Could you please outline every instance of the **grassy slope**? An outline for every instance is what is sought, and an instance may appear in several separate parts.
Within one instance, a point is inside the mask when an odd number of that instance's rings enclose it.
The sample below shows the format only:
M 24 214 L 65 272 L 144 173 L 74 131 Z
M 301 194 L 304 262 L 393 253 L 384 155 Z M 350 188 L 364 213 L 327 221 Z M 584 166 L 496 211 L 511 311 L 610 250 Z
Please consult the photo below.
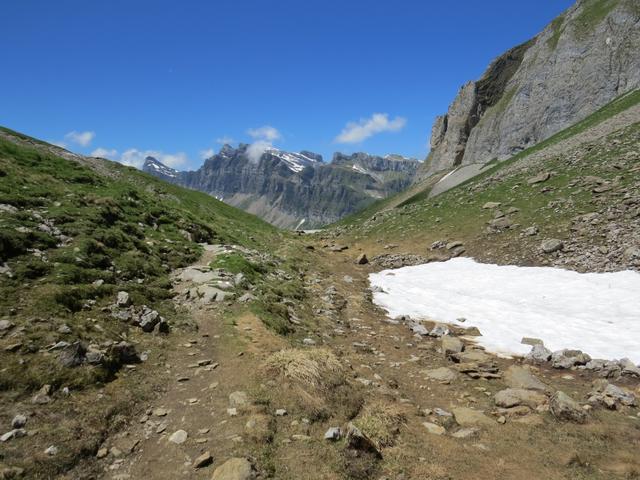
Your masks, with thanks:
M 147 305 L 159 311 L 175 330 L 192 329 L 188 315 L 174 307 L 169 274 L 172 269 L 193 263 L 201 253 L 199 242 L 236 244 L 273 255 L 289 236 L 253 216 L 218 201 L 208 195 L 168 184 L 135 169 L 100 160 L 99 171 L 57 156 L 49 145 L 5 129 L 1 132 L 21 139 L 23 143 L 10 141 L 0 135 L 0 266 L 9 267 L 10 275 L 0 274 L 0 317 L 15 325 L 7 334 L 0 334 L 0 404 L 13 406 L 0 414 L 1 424 L 10 425 L 12 410 L 29 411 L 30 395 L 47 383 L 56 390 L 68 386 L 74 396 L 37 410 L 39 434 L 33 438 L 35 449 L 25 449 L 23 441 L 6 445 L 8 458 L 19 459 L 34 478 L 50 478 L 71 467 L 84 455 L 94 455 L 105 429 L 118 426 L 116 419 L 135 408 L 152 389 L 154 363 L 141 367 L 140 374 L 116 371 L 113 365 L 62 367 L 57 360 L 58 351 L 49 352 L 47 347 L 59 341 L 98 345 L 125 340 L 135 343 L 138 353 L 149 351 L 161 356 L 166 340 L 113 318 L 105 307 L 113 303 L 119 290 L 128 290 L 135 305 Z M 267 291 L 271 296 L 255 302 L 267 312 L 266 323 L 283 320 L 269 311 L 279 292 Z M 41 454 L 51 441 L 63 447 L 61 454 L 51 458 Z M 58 332 L 63 325 L 70 327 L 70 333 Z
M 640 103 L 640 90 L 635 90 L 619 97 L 578 123 L 519 153 L 507 160 L 488 166 L 485 171 L 454 188 L 449 192 L 454 192 L 468 185 L 483 179 L 495 173 L 505 167 L 523 159 L 532 154 L 558 143 L 595 126 L 621 112 Z M 432 182 L 426 181 L 404 192 L 375 203 L 366 209 L 347 217 L 336 224 L 336 226 L 357 227 L 377 213 L 384 210 L 395 207 L 401 207 L 413 204 L 439 203 L 448 192 L 441 195 L 431 202 L 427 201 L 429 192 L 433 186 Z
M 165 183 L 134 169 L 113 163 L 108 165 L 114 177 L 105 177 L 80 164 L 31 148 L 0 139 L 0 203 L 18 208 L 16 213 L 0 212 L 0 260 L 11 268 L 13 278 L 3 277 L 0 287 L 0 316 L 16 315 L 16 323 L 31 317 L 55 317 L 57 322 L 76 323 L 77 338 L 84 340 L 106 340 L 123 327 L 114 323 L 111 334 L 98 335 L 85 333 L 87 320 L 97 316 L 109 326 L 114 321 L 100 314 L 98 307 L 111 302 L 117 290 L 128 290 L 137 304 L 157 305 L 161 312 L 170 318 L 174 316 L 171 308 L 169 273 L 172 269 L 192 263 L 201 254 L 197 242 L 234 243 L 253 248 L 269 245 L 282 234 L 264 222 L 204 194 Z M 10 371 L 0 372 L 0 389 L 19 381 L 29 388 L 39 387 L 41 374 L 31 371 L 28 364 L 25 374 L 16 378 Z M 42 328 L 32 325 L 28 329 L 29 345 L 24 347 L 37 350 L 53 340 L 46 324 Z M 45 224 L 51 225 L 71 240 L 64 245 L 46 230 Z M 85 305 L 96 300 L 96 306 L 88 310 Z M 101 286 L 93 286 L 96 280 L 105 281 Z

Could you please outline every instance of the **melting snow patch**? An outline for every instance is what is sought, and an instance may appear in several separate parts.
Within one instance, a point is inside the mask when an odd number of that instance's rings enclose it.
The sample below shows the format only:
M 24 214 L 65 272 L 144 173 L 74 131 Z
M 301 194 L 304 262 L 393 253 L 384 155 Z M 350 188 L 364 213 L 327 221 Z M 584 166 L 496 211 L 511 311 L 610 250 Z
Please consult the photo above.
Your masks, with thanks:
M 520 343 L 523 337 L 541 338 L 551 351 L 566 348 L 580 349 L 595 358 L 615 359 L 628 357 L 635 363 L 640 362 L 640 274 L 632 271 L 609 273 L 581 273 L 550 267 L 523 267 L 482 264 L 468 258 L 457 258 L 448 261 L 388 270 L 370 275 L 371 286 L 383 288 L 374 294 L 374 302 L 388 311 L 390 316 L 408 315 L 416 319 L 425 319 L 466 326 L 476 326 L 483 335 L 475 340 L 495 354 L 527 354 L 531 347 Z M 466 319 L 464 325 L 455 319 L 462 317 Z

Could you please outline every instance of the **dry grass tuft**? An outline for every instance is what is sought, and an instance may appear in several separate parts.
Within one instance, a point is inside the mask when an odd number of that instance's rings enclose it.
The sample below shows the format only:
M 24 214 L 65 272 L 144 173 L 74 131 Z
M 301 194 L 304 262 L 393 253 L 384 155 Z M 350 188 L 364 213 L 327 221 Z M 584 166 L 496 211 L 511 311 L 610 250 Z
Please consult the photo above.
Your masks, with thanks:
M 344 368 L 335 355 L 330 350 L 321 348 L 313 349 L 286 349 L 271 355 L 266 362 L 267 371 L 277 376 L 281 376 L 288 380 L 299 384 L 303 387 L 322 390 L 326 390 L 344 381 Z
M 266 360 L 265 369 L 268 376 L 278 381 L 280 388 L 274 389 L 272 400 L 276 400 L 281 405 L 288 404 L 293 411 L 299 411 L 314 419 L 326 418 L 337 415 L 351 418 L 357 414 L 362 403 L 361 396 L 348 381 L 345 368 L 331 351 L 325 348 L 314 348 L 310 349 L 286 349 L 272 355 Z
M 365 406 L 359 416 L 355 419 L 354 424 L 367 436 L 371 439 L 378 449 L 391 446 L 393 445 L 401 427 L 406 421 L 406 416 L 404 410 L 399 405 L 379 402 L 375 402 Z

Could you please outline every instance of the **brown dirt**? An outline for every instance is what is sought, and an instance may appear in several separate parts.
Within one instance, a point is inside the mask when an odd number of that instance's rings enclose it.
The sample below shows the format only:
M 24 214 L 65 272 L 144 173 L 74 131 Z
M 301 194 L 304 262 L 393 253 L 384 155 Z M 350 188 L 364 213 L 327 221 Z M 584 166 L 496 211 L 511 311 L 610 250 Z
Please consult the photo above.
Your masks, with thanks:
M 330 417 L 310 418 L 305 411 L 289 410 L 287 416 L 275 416 L 275 410 L 297 391 L 267 375 L 263 366 L 268 355 L 285 347 L 305 348 L 299 338 L 285 340 L 268 331 L 257 318 L 241 307 L 224 316 L 217 305 L 191 311 L 200 326 L 197 335 L 174 335 L 164 371 L 166 390 L 149 408 L 166 407 L 168 416 L 151 420 L 168 422 L 162 435 L 135 421 L 124 438 L 139 440 L 133 452 L 113 471 L 114 457 L 102 460 L 106 479 L 138 479 L 211 478 L 214 469 L 232 456 L 246 456 L 252 460 L 260 478 L 299 479 L 385 478 L 392 479 L 587 479 L 638 478 L 640 462 L 636 454 L 640 443 L 640 420 L 637 408 L 619 412 L 595 410 L 586 426 L 555 421 L 548 412 L 540 416 L 540 425 L 527 425 L 511 419 L 499 425 L 492 399 L 493 393 L 505 388 L 503 380 L 474 380 L 462 375 L 448 386 L 427 379 L 421 370 L 454 365 L 438 352 L 439 340 L 414 338 L 406 326 L 384 322 L 385 314 L 366 300 L 367 276 L 373 267 L 354 265 L 357 251 L 329 252 L 316 245 L 316 250 L 308 252 L 311 263 L 322 267 L 306 275 L 314 308 L 321 306 L 323 291 L 332 284 L 347 301 L 345 308 L 331 317 L 320 312 L 315 320 L 318 328 L 305 334 L 333 352 L 348 369 L 349 396 L 364 398 L 364 407 L 384 403 L 402 412 L 403 421 L 394 423 L 385 440 L 381 460 L 360 462 L 345 450 L 344 441 L 333 443 L 323 440 L 324 431 L 333 426 L 343 427 L 363 410 L 336 407 Z M 496 424 L 481 428 L 476 436 L 465 439 L 430 434 L 421 424 L 426 421 L 447 424 L 435 415 L 425 416 L 421 410 L 439 407 L 448 411 L 460 405 L 484 411 Z M 582 402 L 594 378 L 583 372 L 540 368 L 536 374 L 554 389 L 561 389 Z M 235 417 L 228 416 L 229 394 L 237 390 L 246 391 L 255 403 Z M 190 463 L 205 450 L 213 454 L 214 465 L 197 470 Z M 190 437 L 182 446 L 169 443 L 168 436 L 179 428 L 187 431 Z M 199 359 L 210 359 L 220 365 L 212 370 L 188 368 Z M 248 420 L 259 418 L 263 429 L 245 430 Z M 502 370 L 518 360 L 495 359 Z M 638 391 L 638 381 L 627 380 L 618 382 Z M 123 437 L 105 441 L 106 446 L 117 445 Z M 176 382 L 179 376 L 189 376 L 188 382 Z M 368 344 L 369 351 L 353 343 Z M 196 404 L 189 404 L 190 397 L 199 399 Z M 351 283 L 344 280 L 345 274 L 353 278 Z M 197 434 L 206 427 L 208 433 Z M 363 386 L 361 379 L 371 382 Z

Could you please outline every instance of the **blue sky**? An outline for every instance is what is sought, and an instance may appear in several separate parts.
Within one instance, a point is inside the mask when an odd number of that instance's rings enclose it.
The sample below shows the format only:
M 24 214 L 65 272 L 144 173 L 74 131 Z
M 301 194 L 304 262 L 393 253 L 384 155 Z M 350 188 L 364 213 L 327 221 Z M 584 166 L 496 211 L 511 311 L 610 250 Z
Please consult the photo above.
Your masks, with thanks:
M 100 2 L 73 0 L 23 0 L 2 5 L 0 89 L 0 124 L 48 141 L 65 144 L 69 149 L 88 154 L 97 150 L 105 156 L 135 164 L 149 151 L 177 168 L 194 168 L 201 164 L 203 152 L 220 149 L 220 141 L 270 143 L 285 150 L 313 150 L 329 158 L 334 151 L 365 151 L 378 154 L 397 153 L 424 159 L 433 118 L 446 110 L 462 83 L 480 76 L 489 62 L 503 51 L 533 36 L 573 2 L 566 0 L 367 1 L 332 0 L 216 1 L 115 0 Z

